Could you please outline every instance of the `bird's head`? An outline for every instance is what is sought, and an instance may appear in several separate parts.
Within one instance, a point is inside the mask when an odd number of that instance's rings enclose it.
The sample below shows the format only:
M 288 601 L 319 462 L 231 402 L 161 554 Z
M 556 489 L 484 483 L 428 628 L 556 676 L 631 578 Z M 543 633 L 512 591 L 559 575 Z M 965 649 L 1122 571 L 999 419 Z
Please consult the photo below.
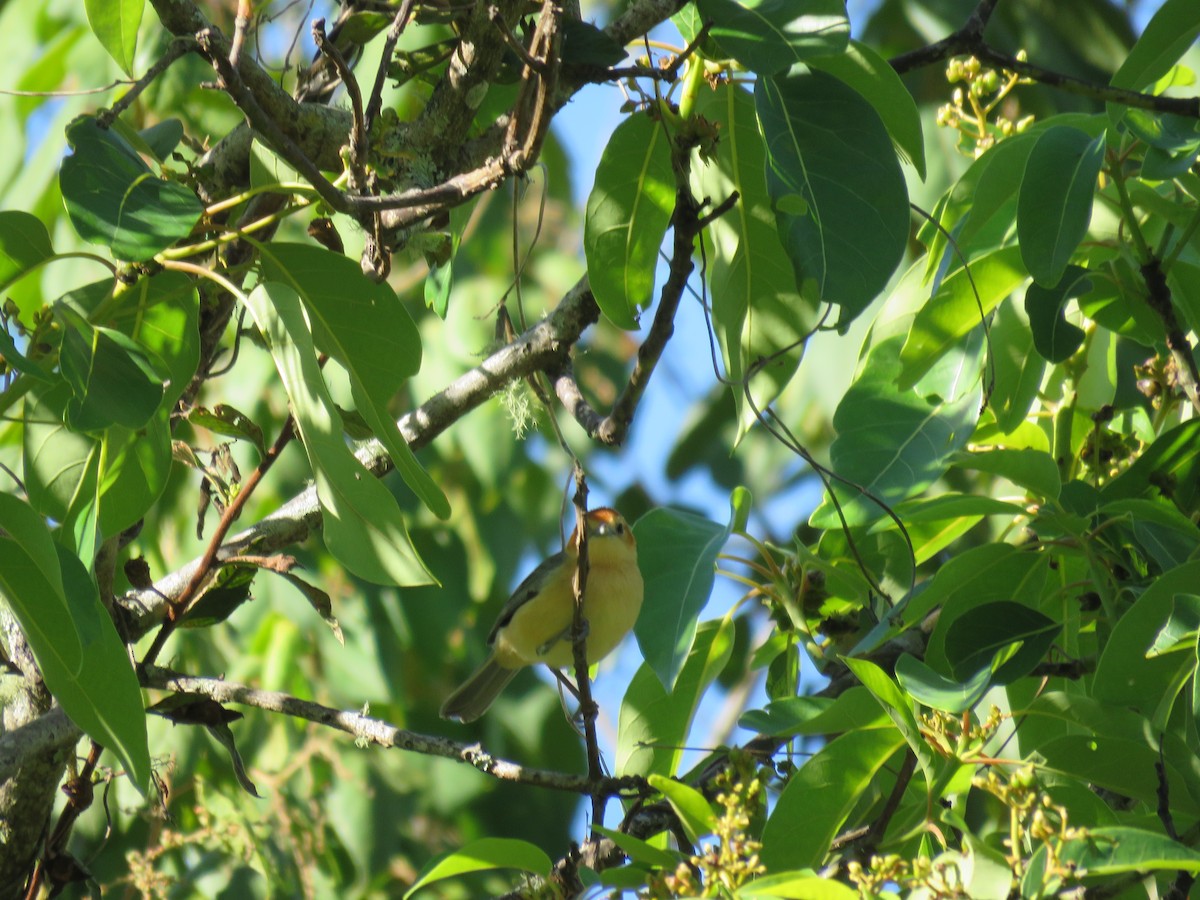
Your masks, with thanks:
M 636 548 L 636 542 L 631 528 L 619 512 L 611 508 L 598 508 L 588 512 L 586 516 L 586 525 L 589 544 L 594 541 L 618 540 L 631 549 Z M 577 551 L 579 544 L 578 527 L 572 533 L 568 546 Z

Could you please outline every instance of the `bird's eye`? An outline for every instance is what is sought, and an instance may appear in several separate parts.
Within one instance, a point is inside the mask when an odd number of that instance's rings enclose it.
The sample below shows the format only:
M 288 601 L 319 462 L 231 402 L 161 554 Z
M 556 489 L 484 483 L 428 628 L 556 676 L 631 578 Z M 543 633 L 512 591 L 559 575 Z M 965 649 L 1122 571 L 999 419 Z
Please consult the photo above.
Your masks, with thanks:
M 625 532 L 625 525 L 622 523 L 617 523 L 615 526 L 615 531 L 617 535 L 623 535 Z

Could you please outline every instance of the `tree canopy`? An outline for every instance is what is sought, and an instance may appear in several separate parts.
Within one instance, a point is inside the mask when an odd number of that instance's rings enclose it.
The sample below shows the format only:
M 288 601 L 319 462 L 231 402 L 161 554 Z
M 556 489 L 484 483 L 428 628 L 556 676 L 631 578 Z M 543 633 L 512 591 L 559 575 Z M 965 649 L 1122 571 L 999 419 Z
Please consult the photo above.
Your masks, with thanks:
M 144 896 L 917 897 L 1187 896 L 1200 865 L 1200 100 L 1195 80 L 1200 3 L 1099 0 L 634 0 L 590 5 L 552 0 L 346 0 L 342 4 L 89 0 L 0 6 L 5 154 L 0 155 L 0 638 L 5 660 L 0 755 L 0 897 L 126 889 Z M 515 586 L 596 506 L 615 506 L 632 525 L 646 598 L 632 640 L 590 670 L 583 611 L 576 602 L 570 691 L 526 670 L 477 723 L 439 719 L 444 698 L 485 658 L 488 629 Z M 577 602 L 588 584 L 587 543 L 566 557 Z

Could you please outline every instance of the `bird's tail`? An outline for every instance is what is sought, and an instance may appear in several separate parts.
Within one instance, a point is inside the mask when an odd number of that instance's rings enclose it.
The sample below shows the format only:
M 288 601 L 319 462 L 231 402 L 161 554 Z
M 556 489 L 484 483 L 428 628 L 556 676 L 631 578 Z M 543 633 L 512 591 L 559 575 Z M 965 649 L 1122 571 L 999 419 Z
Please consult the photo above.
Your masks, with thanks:
M 484 714 L 500 693 L 520 670 L 502 668 L 492 655 L 460 686 L 446 699 L 440 710 L 441 717 L 465 722 L 474 721 Z

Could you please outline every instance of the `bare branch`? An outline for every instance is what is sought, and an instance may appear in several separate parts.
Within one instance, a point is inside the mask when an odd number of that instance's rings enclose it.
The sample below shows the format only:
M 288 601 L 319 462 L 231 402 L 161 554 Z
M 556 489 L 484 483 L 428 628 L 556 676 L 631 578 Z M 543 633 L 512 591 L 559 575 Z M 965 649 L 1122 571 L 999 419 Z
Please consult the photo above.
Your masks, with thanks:
M 206 697 L 220 703 L 233 703 L 299 718 L 341 731 L 380 746 L 462 761 L 495 779 L 580 794 L 602 793 L 606 795 L 641 794 L 649 792 L 643 779 L 632 776 L 594 780 L 588 776 L 532 768 L 492 756 L 478 743 L 469 744 L 442 737 L 413 732 L 358 712 L 339 710 L 279 692 L 262 690 L 216 678 L 190 676 L 152 665 L 142 675 L 143 686 Z

